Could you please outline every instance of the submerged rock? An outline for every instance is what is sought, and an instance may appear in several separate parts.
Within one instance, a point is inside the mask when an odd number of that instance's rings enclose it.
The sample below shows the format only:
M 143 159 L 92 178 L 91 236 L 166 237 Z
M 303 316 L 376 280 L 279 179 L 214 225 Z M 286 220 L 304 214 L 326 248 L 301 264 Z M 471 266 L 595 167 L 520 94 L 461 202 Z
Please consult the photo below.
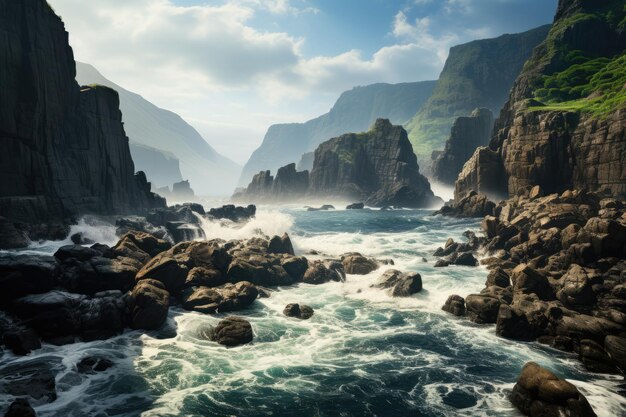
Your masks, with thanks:
M 213 330 L 210 335 L 211 340 L 228 347 L 233 347 L 249 343 L 253 340 L 253 334 L 251 324 L 246 320 L 242 318 L 234 316 L 230 316 L 220 321 Z
M 310 307 L 306 305 L 303 305 L 295 303 L 293 304 L 289 304 L 283 309 L 283 314 L 289 317 L 293 317 L 304 320 L 308 319 L 313 316 L 314 310 Z
M 114 363 L 110 360 L 106 358 L 89 356 L 84 358 L 77 364 L 77 368 L 78 372 L 82 373 L 86 373 L 103 372 L 110 368 L 114 366 Z
M 12 402 L 7 411 L 4 415 L 4 417 L 36 417 L 36 413 L 27 400 L 23 398 L 19 398 Z
M 345 208 L 348 210 L 359 210 L 364 209 L 365 206 L 364 203 L 354 203 L 349 205 Z
M 533 362 L 529 362 L 523 368 L 510 396 L 511 402 L 525 415 L 532 417 L 562 416 L 583 417 L 595 417 L 596 415 L 586 399 L 573 384 L 559 378 L 551 372 Z
M 32 361 L 27 363 L 11 364 L 3 367 L 2 373 L 5 377 L 10 376 L 10 383 L 5 383 L 0 386 L 0 394 L 9 395 L 16 397 L 29 397 L 39 403 L 51 403 L 57 399 L 55 375 L 47 364 L 39 362 Z

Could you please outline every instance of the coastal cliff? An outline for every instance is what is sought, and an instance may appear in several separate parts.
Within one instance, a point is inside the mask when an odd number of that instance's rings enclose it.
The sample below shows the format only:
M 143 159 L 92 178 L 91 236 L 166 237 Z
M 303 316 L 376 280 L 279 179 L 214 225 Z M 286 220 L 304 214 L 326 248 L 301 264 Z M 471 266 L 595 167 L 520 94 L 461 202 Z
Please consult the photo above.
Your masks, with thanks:
M 61 20 L 44 0 L 31 0 L 19 1 L 0 0 L 0 43 L 0 84 L 4 87 L 0 98 L 0 173 L 3 179 L 0 185 L 0 216 L 7 218 L 9 222 L 34 223 L 66 222 L 74 216 L 85 213 L 109 214 L 136 211 L 163 205 L 164 201 L 150 192 L 150 185 L 142 172 L 135 174 L 128 143 L 123 127 L 118 95 L 114 90 L 99 86 L 79 87 L 75 80 L 75 64 L 67 33 Z
M 484 177 L 492 174 L 472 158 L 464 168 L 456 183 L 456 197 L 460 198 L 472 190 L 485 193 L 511 196 L 527 194 L 533 186 L 539 185 L 546 193 L 562 192 L 567 189 L 585 189 L 623 197 L 626 193 L 626 97 L 624 90 L 626 75 L 623 69 L 625 64 L 626 30 L 624 23 L 626 16 L 622 1 L 616 1 L 560 0 L 554 24 L 545 42 L 536 49 L 511 91 L 510 97 L 498 120 L 489 147 L 492 155 L 487 164 L 501 166 L 505 173 L 503 182 L 495 184 Z

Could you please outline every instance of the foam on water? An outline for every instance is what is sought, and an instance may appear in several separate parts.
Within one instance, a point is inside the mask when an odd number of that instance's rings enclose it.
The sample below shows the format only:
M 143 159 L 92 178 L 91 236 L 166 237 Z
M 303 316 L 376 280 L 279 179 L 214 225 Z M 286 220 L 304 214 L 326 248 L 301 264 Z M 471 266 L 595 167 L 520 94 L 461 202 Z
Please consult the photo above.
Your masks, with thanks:
M 467 295 L 482 289 L 487 273 L 484 268 L 447 267 L 434 269 L 431 253 L 450 236 L 461 241 L 463 230 L 477 228 L 477 222 L 429 216 L 423 211 L 359 211 L 309 212 L 293 208 L 260 210 L 256 219 L 240 229 L 229 223 L 203 223 L 207 237 L 242 238 L 257 234 L 259 228 L 269 235 L 289 231 L 298 252 L 316 250 L 335 257 L 351 250 L 380 258 L 394 258 L 396 269 L 421 273 L 425 290 L 411 298 L 390 298 L 384 291 L 370 287 L 389 266 L 364 276 L 348 276 L 345 283 L 335 282 L 317 286 L 303 284 L 273 291 L 270 298 L 257 300 L 250 309 L 237 313 L 251 322 L 255 333 L 254 343 L 229 350 L 205 339 L 203 329 L 218 322 L 223 316 L 209 316 L 171 308 L 168 325 L 176 328 L 176 338 L 165 339 L 158 333 L 128 332 L 114 339 L 58 347 L 48 346 L 23 359 L 5 353 L 0 358 L 0 369 L 11 363 L 36 362 L 49 365 L 57 371 L 58 400 L 36 408 L 39 416 L 183 416 L 226 415 L 249 416 L 363 416 L 367 415 L 392 416 L 517 416 L 507 397 L 523 364 L 531 359 L 569 379 L 583 391 L 600 417 L 622 415 L 626 409 L 626 400 L 617 394 L 618 378 L 590 374 L 583 371 L 575 357 L 532 343 L 521 343 L 496 337 L 493 326 L 481 326 L 445 314 L 439 309 L 449 294 Z M 116 366 L 99 375 L 78 375 L 74 365 L 85 356 L 95 354 L 113 359 Z M 286 303 L 306 303 L 316 310 L 311 320 L 302 321 L 282 315 Z

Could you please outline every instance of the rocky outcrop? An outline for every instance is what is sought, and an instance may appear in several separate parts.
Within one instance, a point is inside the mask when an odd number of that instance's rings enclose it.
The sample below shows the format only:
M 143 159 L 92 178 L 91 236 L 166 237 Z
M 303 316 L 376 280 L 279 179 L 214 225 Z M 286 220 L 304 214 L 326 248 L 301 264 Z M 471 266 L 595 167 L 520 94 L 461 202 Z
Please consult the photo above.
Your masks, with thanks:
M 369 206 L 427 207 L 442 201 L 435 197 L 426 178 L 420 174 L 418 164 L 405 130 L 399 126 L 393 126 L 388 120 L 378 119 L 368 132 L 356 134 L 347 134 L 323 143 L 315 150 L 315 162 L 310 177 L 309 195 L 317 197 L 341 197 L 354 201 L 362 200 Z
M 211 333 L 211 340 L 228 347 L 233 347 L 252 342 L 253 338 L 253 334 L 251 324 L 246 320 L 240 317 L 230 316 L 220 321 L 215 327 Z
M 445 216 L 460 217 L 482 217 L 493 214 L 493 211 L 496 205 L 483 194 L 479 194 L 472 190 L 468 195 L 445 205 L 432 215 L 436 215 L 440 214 Z
M 99 86 L 79 87 L 75 80 L 75 63 L 63 24 L 44 0 L 17 2 L 3 0 L 0 5 L 3 11 L 0 21 L 0 28 L 5 35 L 5 43 L 0 54 L 0 82 L 3 86 L 3 93 L 0 97 L 0 175 L 3 179 L 0 185 L 0 214 L 14 223 L 62 223 L 76 215 L 86 213 L 110 214 L 135 212 L 162 205 L 163 201 L 150 192 L 150 185 L 142 172 L 135 175 L 127 138 L 123 128 L 118 95 L 114 90 Z
M 456 119 L 452 127 L 449 139 L 446 142 L 444 151 L 438 155 L 433 161 L 432 174 L 434 179 L 444 184 L 453 185 L 455 182 L 464 165 L 471 157 L 477 148 L 487 146 L 491 137 L 494 121 L 493 113 L 489 109 L 481 108 L 473 111 L 469 117 L 460 117 Z
M 529 362 L 524 366 L 517 382 L 513 388 L 510 398 L 512 403 L 525 415 L 532 417 L 552 416 L 595 417 L 596 415 L 586 399 L 573 384 L 563 379 L 559 378 L 551 372 L 533 362 Z
M 171 201 L 184 201 L 186 202 L 195 200 L 195 194 L 188 180 L 184 180 L 173 183 L 171 191 L 168 186 L 157 188 L 156 192 L 163 197 Z
M 323 142 L 329 139 L 348 132 L 359 132 L 368 129 L 376 119 L 382 117 L 390 119 L 394 124 L 402 124 L 409 120 L 421 107 L 431 94 L 435 85 L 435 81 L 425 81 L 421 82 L 396 84 L 377 84 L 361 87 L 356 87 L 349 91 L 342 93 L 330 112 L 308 122 L 274 125 L 269 128 L 260 147 L 254 152 L 244 167 L 238 185 L 244 186 L 250 182 L 255 173 L 268 169 L 274 171 L 288 163 L 299 161 L 302 156 L 304 161 L 298 165 L 298 171 L 311 170 L 313 163 L 313 151 Z M 304 158 L 305 153 L 309 154 Z
M 389 294 L 393 297 L 408 297 L 422 290 L 422 279 L 420 273 L 403 273 L 397 270 L 390 269 L 385 272 L 374 286 L 378 288 L 387 289 Z
M 297 172 L 295 163 L 291 163 L 278 169 L 277 173 L 274 178 L 269 171 L 262 171 L 254 176 L 252 181 L 246 189 L 233 195 L 233 200 L 238 201 L 271 202 L 277 202 L 292 201 L 300 199 L 306 194 L 309 186 L 309 171 Z
M 310 306 L 293 303 L 294 304 L 289 304 L 284 308 L 283 313 L 285 316 L 297 318 L 302 320 L 306 320 L 312 317 L 314 313 L 314 311 Z
M 620 197 L 626 195 L 626 116 L 623 93 L 623 58 L 626 42 L 626 35 L 620 23 L 626 16 L 622 1 L 597 2 L 579 1 L 560 1 L 554 23 L 548 37 L 534 52 L 513 87 L 509 99 L 498 120 L 488 149 L 480 149 L 465 166 L 456 184 L 456 196 L 462 196 L 470 190 L 511 196 L 528 195 L 533 187 L 540 186 L 545 193 L 560 193 L 568 189 L 585 189 Z

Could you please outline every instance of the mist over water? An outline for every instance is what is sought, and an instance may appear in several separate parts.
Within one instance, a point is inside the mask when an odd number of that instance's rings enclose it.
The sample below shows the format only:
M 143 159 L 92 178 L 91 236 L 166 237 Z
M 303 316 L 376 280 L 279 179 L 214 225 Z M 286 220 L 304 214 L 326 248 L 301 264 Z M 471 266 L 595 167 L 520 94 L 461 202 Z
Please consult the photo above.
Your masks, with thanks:
M 273 291 L 270 298 L 256 300 L 251 309 L 236 313 L 250 321 L 255 333 L 254 343 L 229 350 L 201 337 L 201 328 L 218 323 L 222 315 L 209 316 L 171 308 L 167 328 L 145 335 L 130 331 L 114 339 L 57 347 L 48 345 L 28 357 L 17 358 L 6 352 L 0 358 L 0 370 L 10 364 L 45 364 L 57 371 L 57 401 L 36 407 L 39 416 L 294 416 L 518 416 L 506 397 L 525 362 L 533 360 L 575 383 L 585 394 L 599 416 L 624 415 L 626 399 L 617 394 L 619 378 L 586 373 L 575 357 L 532 343 L 521 343 L 495 337 L 494 326 L 481 326 L 445 314 L 440 308 L 449 294 L 467 295 L 483 288 L 487 269 L 462 267 L 434 268 L 431 253 L 449 237 L 461 241 L 464 230 L 479 228 L 476 220 L 441 218 L 426 210 L 379 211 L 375 210 L 308 212 L 299 206 L 276 208 L 260 207 L 256 218 L 239 229 L 226 222 L 204 222 L 202 226 L 208 239 L 219 237 L 226 239 L 250 237 L 262 231 L 268 235 L 289 232 L 297 252 L 313 260 L 311 249 L 332 258 L 353 250 L 379 258 L 393 258 L 395 266 L 385 267 L 365 276 L 348 276 L 345 283 L 336 282 L 317 286 L 302 284 Z M 407 299 L 394 298 L 371 286 L 388 267 L 422 274 L 424 291 Z M 76 373 L 75 364 L 86 355 L 100 355 L 114 360 L 115 366 L 102 374 L 86 375 Z M 286 317 L 281 313 L 286 304 L 294 302 L 304 303 L 316 309 L 312 319 L 304 321 Z

